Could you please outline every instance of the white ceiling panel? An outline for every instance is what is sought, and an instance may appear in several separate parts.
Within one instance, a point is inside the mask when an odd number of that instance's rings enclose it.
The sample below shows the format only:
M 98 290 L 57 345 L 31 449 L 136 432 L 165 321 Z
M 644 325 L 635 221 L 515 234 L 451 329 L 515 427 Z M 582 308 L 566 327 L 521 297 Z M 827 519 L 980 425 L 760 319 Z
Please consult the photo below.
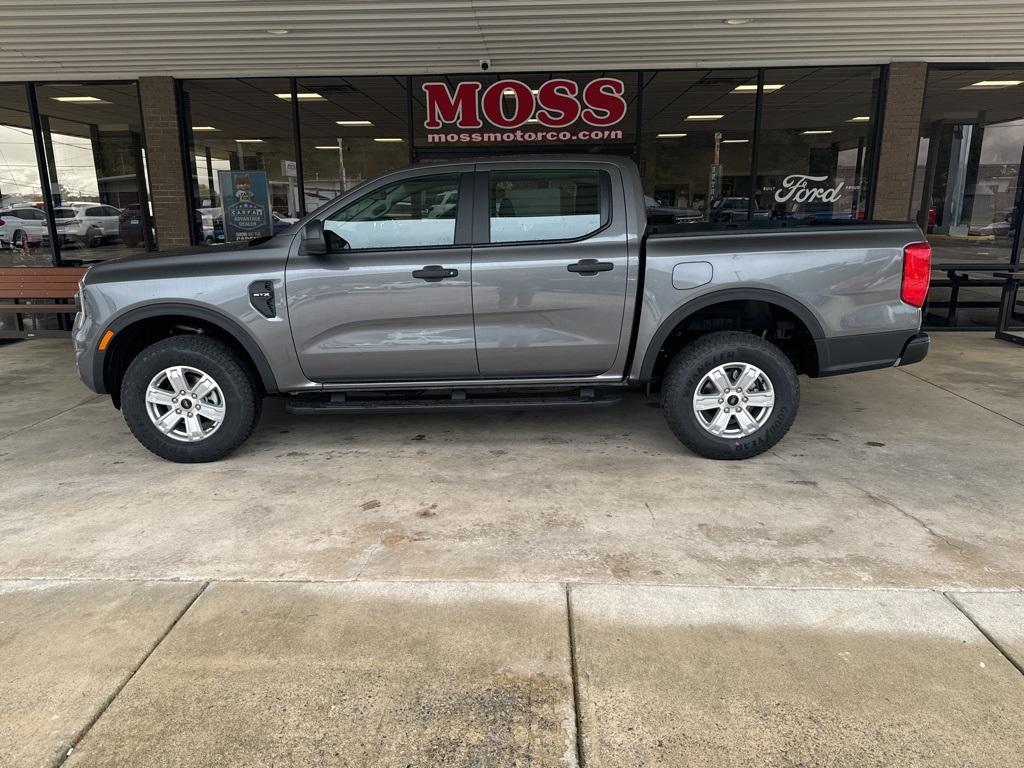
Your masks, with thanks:
M 70 80 L 168 75 L 179 77 L 222 77 L 271 75 L 402 74 L 477 71 L 480 59 L 489 59 L 495 72 L 583 69 L 790 66 L 915 61 L 1024 62 L 1024 3 L 1019 0 L 916 0 L 899 4 L 886 0 L 539 0 L 299 0 L 272 2 L 265 0 L 0 0 L 4 31 L 0 47 L 0 80 Z M 726 19 L 750 21 L 739 25 L 725 24 Z

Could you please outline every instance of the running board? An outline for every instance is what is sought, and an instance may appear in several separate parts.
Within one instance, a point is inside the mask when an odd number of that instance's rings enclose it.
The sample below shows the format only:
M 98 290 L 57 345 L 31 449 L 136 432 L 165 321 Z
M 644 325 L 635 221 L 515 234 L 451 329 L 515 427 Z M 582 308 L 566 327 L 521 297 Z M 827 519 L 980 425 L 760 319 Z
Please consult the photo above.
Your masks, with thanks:
M 353 399 L 341 393 L 326 395 L 291 397 L 286 402 L 286 412 L 297 415 L 317 415 L 348 412 L 409 413 L 443 410 L 475 410 L 557 408 L 586 406 L 591 407 L 611 406 L 620 403 L 623 398 L 618 394 L 596 393 L 592 387 L 584 387 L 573 393 L 525 395 L 510 396 L 499 394 L 471 394 L 464 390 L 453 390 L 450 395 L 433 398 L 397 398 L 393 397 Z

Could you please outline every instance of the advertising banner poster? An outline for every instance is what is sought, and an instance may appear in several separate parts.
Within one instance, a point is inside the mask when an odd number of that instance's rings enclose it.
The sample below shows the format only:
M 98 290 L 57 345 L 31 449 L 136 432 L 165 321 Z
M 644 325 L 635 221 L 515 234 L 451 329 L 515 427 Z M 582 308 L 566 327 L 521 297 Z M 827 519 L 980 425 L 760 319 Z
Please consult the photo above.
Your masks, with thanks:
M 218 171 L 223 207 L 225 242 L 241 242 L 255 239 L 273 234 L 268 178 L 265 171 Z

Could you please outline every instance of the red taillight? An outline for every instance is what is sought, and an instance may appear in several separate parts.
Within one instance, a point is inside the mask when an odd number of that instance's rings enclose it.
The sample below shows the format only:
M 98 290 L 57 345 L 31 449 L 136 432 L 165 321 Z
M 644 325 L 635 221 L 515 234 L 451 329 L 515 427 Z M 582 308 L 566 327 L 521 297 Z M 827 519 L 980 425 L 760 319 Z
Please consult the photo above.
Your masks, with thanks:
M 4 226 L 6 222 L 1 218 L 0 219 L 0 226 Z
M 901 299 L 905 302 L 916 307 L 922 307 L 928 292 L 931 272 L 931 247 L 927 242 L 908 244 L 904 249 L 903 271 L 901 293 Z

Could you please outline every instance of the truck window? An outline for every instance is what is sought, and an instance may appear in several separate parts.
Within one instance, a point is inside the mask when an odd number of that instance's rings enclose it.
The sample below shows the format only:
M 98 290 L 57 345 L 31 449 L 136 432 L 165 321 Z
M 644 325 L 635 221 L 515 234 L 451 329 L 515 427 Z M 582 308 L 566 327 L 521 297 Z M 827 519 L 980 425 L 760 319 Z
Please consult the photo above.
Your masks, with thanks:
M 604 172 L 596 170 L 538 170 L 494 172 L 489 173 L 490 243 L 505 243 L 579 239 L 602 228 L 602 208 L 601 177 Z
M 448 174 L 403 180 L 380 188 L 358 199 L 328 217 L 324 222 L 325 233 L 333 233 L 336 237 L 327 234 L 328 244 L 336 244 L 339 237 L 352 249 L 382 249 L 449 246 L 454 244 L 459 182 L 460 174 Z

